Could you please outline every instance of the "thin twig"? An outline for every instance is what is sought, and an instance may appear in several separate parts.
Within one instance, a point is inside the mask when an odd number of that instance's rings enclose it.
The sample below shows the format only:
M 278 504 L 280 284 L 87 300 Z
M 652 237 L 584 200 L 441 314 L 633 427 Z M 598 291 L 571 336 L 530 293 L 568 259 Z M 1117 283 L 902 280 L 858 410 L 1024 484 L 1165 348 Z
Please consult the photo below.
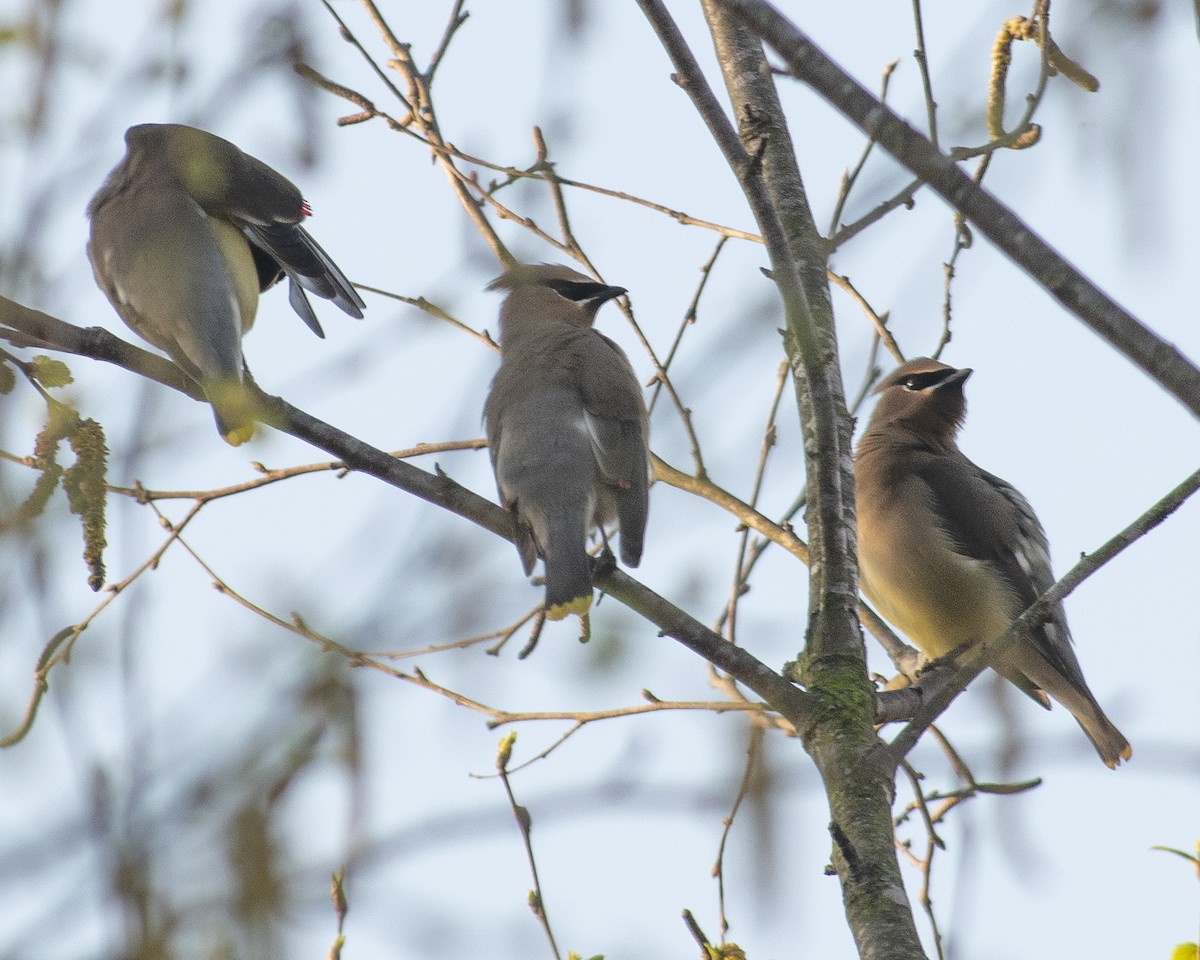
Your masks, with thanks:
M 927 115 L 929 138 L 934 147 L 940 149 L 937 124 L 937 104 L 933 96 L 932 85 L 929 69 L 920 0 L 912 0 L 913 17 L 917 46 L 914 55 L 921 77 Z
M 466 0 L 455 0 L 447 25 L 436 49 L 430 59 L 429 64 L 425 72 L 426 83 L 431 86 L 438 68 L 445 56 L 451 41 L 456 32 L 462 27 L 470 16 L 469 12 L 462 11 Z
M 912 181 L 891 197 L 883 201 L 859 219 L 834 231 L 827 240 L 831 252 L 839 248 L 893 211 L 900 208 L 911 209 L 914 205 L 915 194 L 926 184 L 921 178 Z
M 724 864 L 725 851 L 734 821 L 743 802 L 750 793 L 755 768 L 761 753 L 764 732 L 761 727 L 755 726 L 750 728 L 750 739 L 746 752 L 746 759 L 742 777 L 729 814 L 722 821 L 723 826 L 716 859 L 712 871 L 718 882 L 718 896 L 721 936 L 724 942 L 730 928 L 726 910 Z
M 829 270 L 828 278 L 851 296 L 863 311 L 871 322 L 876 334 L 886 347 L 898 364 L 903 364 L 904 356 L 887 325 L 888 313 L 881 314 L 877 313 L 864 296 L 860 293 L 847 276 L 837 274 Z
M 356 289 L 368 291 L 390 299 L 416 307 L 427 314 L 445 322 L 474 338 L 490 349 L 498 352 L 499 346 L 487 331 L 478 331 L 458 319 L 442 308 L 422 297 L 410 297 L 361 283 L 354 283 Z
M 155 569 L 164 554 L 179 539 L 182 532 L 201 510 L 204 504 L 196 503 L 178 524 L 164 524 L 170 532 L 165 541 L 124 579 L 107 585 L 105 589 L 107 596 L 81 621 L 58 632 L 44 647 L 36 662 L 33 689 L 22 720 L 13 732 L 0 739 L 0 748 L 10 747 L 22 740 L 31 729 L 43 696 L 49 689 L 48 676 L 55 666 L 68 660 L 77 640 L 93 621 L 130 585 L 147 571 Z
M 933 907 L 931 889 L 933 865 L 937 850 L 944 849 L 944 843 L 937 834 L 923 793 L 919 776 L 913 768 L 905 761 L 902 768 L 910 781 L 915 797 L 914 804 L 920 811 L 927 835 L 925 854 L 919 858 L 912 854 L 909 845 L 897 843 L 909 856 L 923 878 L 918 898 L 930 925 L 938 960 L 945 960 L 941 933 Z
M 844 172 L 827 232 L 831 237 L 837 232 L 843 211 L 850 194 L 877 142 L 872 138 L 868 138 L 861 155 L 852 170 Z M 891 76 L 899 61 L 893 61 L 884 67 L 880 88 L 880 102 L 886 102 Z
M 662 372 L 666 375 L 674 359 L 686 331 L 695 324 L 698 318 L 700 300 L 706 288 L 714 267 L 728 239 L 726 236 L 720 236 L 710 257 L 700 268 L 701 277 L 696 289 L 680 323 L 674 339 L 662 364 Z M 656 378 L 651 397 L 648 403 L 648 409 L 652 413 L 663 386 L 661 379 Z
M 789 380 L 789 364 L 784 360 L 779 366 L 775 387 L 761 441 L 758 462 L 748 504 L 750 508 L 755 510 L 765 477 L 765 473 L 770 454 L 775 447 L 776 421 L 784 390 Z M 720 627 L 730 641 L 736 643 L 736 620 L 739 600 L 748 588 L 748 573 L 745 568 L 751 528 L 747 526 L 743 529 L 738 541 L 729 600 L 722 615 L 723 627 Z
M 952 161 L 830 59 L 807 36 L 764 0 L 712 0 L 774 48 L 787 64 L 792 75 L 809 86 L 868 135 L 876 137 L 881 146 L 964 215 L 1008 257 L 1072 313 L 1143 370 L 1195 416 L 1200 418 L 1200 370 L 1171 344 L 1163 340 L 1112 299 L 982 187 L 972 181 Z
M 791 529 L 779 526 L 748 504 L 706 479 L 688 475 L 676 469 L 655 455 L 652 459 L 655 478 L 672 486 L 695 494 L 728 511 L 742 523 L 758 532 L 807 564 L 809 555 L 807 545 Z
M 488 708 L 492 718 L 487 725 L 489 729 L 520 722 L 570 720 L 581 726 L 598 721 L 635 716 L 649 713 L 689 711 L 706 712 L 718 714 L 731 712 L 754 713 L 768 709 L 765 704 L 758 702 L 696 701 L 666 701 L 657 699 L 650 703 L 606 710 L 588 711 L 543 711 L 511 712 Z
M 552 952 L 556 960 L 561 960 L 561 955 L 557 946 L 546 908 L 531 839 L 531 816 L 527 808 L 517 803 L 508 773 L 508 764 L 511 757 L 511 750 L 516 737 L 515 733 L 509 733 L 502 741 L 496 765 L 499 776 L 502 782 L 521 835 L 534 886 L 528 897 L 528 903 L 545 932 Z

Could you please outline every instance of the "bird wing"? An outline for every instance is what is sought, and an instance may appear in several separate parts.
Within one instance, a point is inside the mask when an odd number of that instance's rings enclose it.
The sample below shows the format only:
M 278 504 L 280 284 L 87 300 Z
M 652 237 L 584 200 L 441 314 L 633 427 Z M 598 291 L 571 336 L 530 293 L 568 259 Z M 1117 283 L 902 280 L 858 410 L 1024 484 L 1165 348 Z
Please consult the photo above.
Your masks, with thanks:
M 584 404 L 586 423 L 600 476 L 613 488 L 621 534 L 621 555 L 626 565 L 636 566 L 640 559 L 648 510 L 649 462 L 647 415 L 639 383 L 626 356 L 612 340 L 592 329 L 587 329 L 578 340 L 578 384 Z
M 611 484 L 630 484 L 648 475 L 646 444 L 646 413 L 637 379 L 627 358 L 615 343 L 595 330 L 583 330 L 575 343 L 575 366 L 579 391 L 582 398 L 594 449 L 601 472 Z
M 310 212 L 298 188 L 275 170 L 226 141 L 209 136 L 194 148 L 213 160 L 210 165 L 196 165 L 197 173 L 185 172 L 183 180 L 189 193 L 213 216 L 229 221 L 244 233 L 250 242 L 279 265 L 274 272 L 261 256 L 255 256 L 262 291 L 286 274 L 290 279 L 289 303 L 314 333 L 323 338 L 323 332 L 305 294 L 305 289 L 334 303 L 346 313 L 360 319 L 365 304 L 343 273 L 300 223 Z
M 207 215 L 186 194 L 163 183 L 139 182 L 118 191 L 94 209 L 89 251 L 97 281 L 120 315 L 136 333 L 163 350 L 200 382 L 210 378 L 240 377 L 242 368 L 241 337 L 246 313 L 229 278 L 235 270 L 228 262 Z
M 239 225 L 249 240 L 277 262 L 290 281 L 289 301 L 295 311 L 316 335 L 323 337 L 323 332 L 307 299 L 305 290 L 332 302 L 351 317 L 362 318 L 365 303 L 341 270 L 308 232 L 300 225 L 283 223 L 262 224 L 241 220 Z
M 493 466 L 500 503 L 513 517 L 514 541 L 527 575 L 531 573 L 540 551 L 532 526 L 522 514 L 519 502 L 519 490 L 523 477 L 513 469 L 514 460 L 536 464 L 536 458 L 530 456 L 527 450 L 510 449 L 509 436 L 505 429 L 505 422 L 513 412 L 509 409 L 514 387 L 522 380 L 521 371 L 510 364 L 502 363 L 485 403 L 484 418 L 490 458 Z M 512 437 L 520 440 L 521 430 L 512 432 Z
M 998 571 L 1019 601 L 1022 611 L 1055 583 L 1045 532 L 1031 505 L 1014 486 L 982 469 L 956 450 L 956 456 L 922 458 L 919 474 L 930 490 L 945 531 L 963 555 L 988 563 Z M 1080 666 L 1071 645 L 1072 641 L 1062 604 L 1055 605 L 1045 623 L 1030 634 L 1030 641 L 1040 655 L 1071 681 L 1086 689 Z M 1015 543 L 1010 531 L 1017 530 L 1020 537 Z

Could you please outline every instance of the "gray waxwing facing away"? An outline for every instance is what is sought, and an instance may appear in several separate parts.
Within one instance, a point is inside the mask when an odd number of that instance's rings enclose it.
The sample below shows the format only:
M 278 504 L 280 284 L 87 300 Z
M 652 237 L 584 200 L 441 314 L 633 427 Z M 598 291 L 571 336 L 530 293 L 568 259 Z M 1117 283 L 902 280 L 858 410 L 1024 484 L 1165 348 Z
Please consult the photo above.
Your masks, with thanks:
M 259 294 L 287 275 L 292 308 L 319 337 L 324 335 L 304 291 L 332 301 L 346 313 L 359 319 L 366 305 L 337 266 L 300 224 L 311 212 L 296 185 L 221 137 L 191 127 L 172 124 L 141 124 L 126 131 L 127 153 L 89 204 L 91 234 L 88 251 L 97 282 L 123 320 L 137 334 L 166 353 L 201 385 L 213 407 L 219 431 L 235 446 L 253 436 L 256 412 L 242 390 L 244 371 L 241 340 L 254 321 Z
M 880 399 L 856 452 L 856 494 L 861 589 L 878 610 L 932 658 L 942 657 L 966 644 L 990 641 L 1000 636 L 1033 601 L 1054 583 L 1045 533 L 1028 501 L 1009 484 L 977 466 L 956 448 L 955 435 L 965 416 L 964 384 L 971 372 L 921 357 L 902 365 L 876 388 Z M 1002 652 L 991 666 L 1048 709 L 1050 696 L 1071 712 L 1110 769 L 1131 756 L 1131 746 L 1103 712 L 1088 687 L 1075 654 L 1062 605 L 1056 605 L 1046 622 Z
M 501 502 L 514 515 L 518 550 L 528 575 L 539 555 L 545 560 L 545 607 L 547 617 L 555 620 L 589 611 L 593 591 L 587 541 L 591 529 L 618 522 L 621 562 L 635 568 L 641 559 L 648 506 L 649 463 L 647 415 L 640 386 L 626 356 L 614 342 L 592 328 L 600 305 L 626 292 L 623 288 L 601 284 L 567 267 L 546 264 L 516 266 L 489 286 L 509 292 L 500 310 L 501 363 L 485 405 L 486 430 Z

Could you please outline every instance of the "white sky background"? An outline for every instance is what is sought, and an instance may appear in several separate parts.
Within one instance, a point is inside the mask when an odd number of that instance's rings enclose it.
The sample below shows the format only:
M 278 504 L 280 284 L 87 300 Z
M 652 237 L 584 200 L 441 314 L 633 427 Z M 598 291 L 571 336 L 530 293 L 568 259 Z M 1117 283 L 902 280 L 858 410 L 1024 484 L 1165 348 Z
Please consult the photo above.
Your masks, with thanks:
M 980 960 L 1018 956 L 1159 957 L 1195 934 L 1195 882 L 1183 863 L 1149 846 L 1190 847 L 1200 834 L 1200 749 L 1195 712 L 1200 653 L 1194 610 L 1200 511 L 1191 504 L 1079 589 L 1066 606 L 1095 695 L 1134 745 L 1134 761 L 1114 774 L 1103 768 L 1068 713 L 1007 700 L 1027 743 L 1013 770 L 1002 770 L 994 702 L 981 682 L 954 705 L 941 724 L 981 779 L 1045 777 L 1040 789 L 1017 798 L 977 798 L 950 818 L 932 892 L 955 956 Z M 68 3 L 71 66 L 54 98 L 51 144 L 30 163 L 9 113 L 0 147 L 0 236 L 8 247 L 27 208 L 51 184 L 39 245 L 44 283 L 4 276 L 5 294 L 73 322 L 127 332 L 91 280 L 82 208 L 121 154 L 123 129 L 141 121 L 195 122 L 229 138 L 300 183 L 315 211 L 311 231 L 354 280 L 434 302 L 494 335 L 498 298 L 482 289 L 498 270 L 423 147 L 377 123 L 337 130 L 333 120 L 355 109 L 323 93 L 315 99 L 319 166 L 300 166 L 301 128 L 287 83 L 256 81 L 209 101 L 258 21 L 262 5 L 199 4 L 174 40 L 142 2 Z M 84 634 L 25 743 L 0 755 L 0 837 L 88 823 L 88 787 L 96 766 L 160 820 L 178 807 L 179 779 L 230 766 L 265 728 L 283 747 L 310 721 L 296 702 L 296 686 L 334 664 L 316 649 L 221 597 L 191 558 L 177 550 Z M 1095 96 L 1055 80 L 1040 114 L 1042 144 L 995 160 L 986 185 L 1115 298 L 1194 360 L 1199 354 L 1195 156 L 1200 155 L 1196 34 L 1188 10 L 1166 8 L 1144 30 L 1080 4 L 1054 7 L 1055 38 L 1103 82 Z M 963 450 L 1022 490 L 1039 511 L 1061 571 L 1117 532 L 1196 468 L 1200 443 L 1192 418 L 981 240 L 959 260 L 948 362 L 973 367 Z M 598 723 L 513 780 L 530 812 L 544 893 L 561 949 L 616 958 L 692 955 L 678 912 L 688 906 L 711 937 L 718 933 L 711 863 L 741 771 L 745 726 L 736 718 L 684 713 Z M 534 161 L 529 128 L 542 124 L 561 175 L 630 192 L 708 220 L 753 229 L 742 198 L 634 3 L 593 3 L 581 37 L 565 33 L 559 3 L 473 3 L 433 89 L 445 137 L 471 154 L 522 167 Z M 529 873 L 500 783 L 467 776 L 491 771 L 499 735 L 476 714 L 377 674 L 355 673 L 366 757 L 359 839 L 380 844 L 350 876 L 346 957 L 549 956 L 524 900 Z M 411 649 L 502 626 L 537 601 L 510 545 L 366 477 L 315 475 L 210 506 L 186 539 L 230 584 L 277 615 L 297 610 L 316 628 L 362 650 Z M 317 305 L 329 339 L 313 339 L 276 289 L 263 298 L 246 359 L 264 388 L 384 449 L 474 436 L 496 358 L 476 342 L 412 309 L 370 294 L 363 322 Z M 836 879 L 822 877 L 829 846 L 824 798 L 801 746 L 772 736 L 768 758 L 780 785 L 768 827 L 747 818 L 735 825 L 726 881 L 733 938 L 753 957 L 852 957 Z M 416 660 L 432 679 L 495 706 L 536 711 L 635 705 L 644 686 L 663 699 L 712 699 L 703 663 L 608 600 L 595 610 L 593 644 L 580 648 L 571 625 L 549 627 L 530 659 L 471 651 Z M 760 247 L 729 243 L 674 371 L 716 483 L 747 497 L 778 363 L 780 318 Z M 277 467 L 324 458 L 276 433 L 236 451 L 221 444 L 205 407 L 117 370 L 73 360 L 73 400 L 108 429 L 113 482 L 191 490 L 248 480 L 251 459 Z M 608 281 L 628 287 L 642 328 L 664 355 L 717 237 L 618 201 L 570 192 L 575 232 Z M 31 873 L 16 840 L 1 860 L 0 944 L 11 957 L 95 957 L 120 939 L 95 843 L 71 843 L 61 869 Z M 931 193 L 899 212 L 840 250 L 835 263 L 882 312 L 910 356 L 936 344 L 952 218 Z M 62 519 L 42 540 L 37 562 L 11 538 L 0 544 L 0 727 L 11 729 L 24 707 L 33 663 L 47 637 L 91 611 L 75 522 Z M 733 520 L 707 503 L 656 485 L 642 580 L 708 623 L 726 600 L 737 546 Z M 345 856 L 352 795 L 329 744 L 326 764 L 292 789 L 286 806 L 296 894 L 284 956 L 323 956 L 334 933 L 326 877 Z M 784 5 L 823 48 L 872 90 L 887 62 L 900 59 L 889 102 L 921 128 L 924 118 L 908 4 Z M 1022 7 L 928 4 L 925 24 L 944 145 L 980 142 L 988 58 L 997 27 Z M 739 615 L 740 642 L 773 667 L 795 656 L 802 638 L 804 569 L 771 550 Z M 817 223 L 827 224 L 841 170 L 857 161 L 862 139 L 807 90 L 784 81 L 785 101 Z M 316 3 L 305 14 L 318 70 L 401 112 Z M 109 516 L 109 579 L 125 577 L 164 537 L 148 509 L 115 499 Z M 768 516 L 783 512 L 803 481 L 799 429 L 788 392 L 761 503 Z M 385 5 L 392 27 L 424 64 L 443 27 L 449 3 Z M 870 332 L 857 307 L 835 292 L 847 390 L 860 384 Z M 43 414 L 24 388 L 1 401 L 5 449 L 26 451 Z M 843 219 L 854 219 L 909 179 L 880 154 L 869 165 Z M 661 402 L 652 421 L 654 450 L 683 470 L 692 467 L 679 419 Z M 178 87 L 120 82 L 146 56 L 183 58 L 192 73 Z M 164 882 L 203 891 L 214 867 L 180 841 Z M 453 478 L 493 497 L 485 452 L 439 456 Z M 652 368 L 615 307 L 598 320 L 647 378 Z M 514 225 L 497 223 L 504 240 L 527 260 L 563 259 Z M 517 209 L 552 227 L 544 192 L 532 186 L 506 192 Z M 515 760 L 533 757 L 565 728 L 521 726 Z M 710 64 L 711 48 L 691 3 L 672 4 L 698 55 Z M 387 55 L 356 3 L 337 6 L 376 57 Z M 934 746 L 915 754 L 931 785 L 956 785 Z M 0 87 L 30 84 L 28 63 L 0 50 Z M 1019 49 L 1010 89 L 1033 82 L 1033 52 Z M 0 493 L 22 497 L 29 476 L 5 464 Z

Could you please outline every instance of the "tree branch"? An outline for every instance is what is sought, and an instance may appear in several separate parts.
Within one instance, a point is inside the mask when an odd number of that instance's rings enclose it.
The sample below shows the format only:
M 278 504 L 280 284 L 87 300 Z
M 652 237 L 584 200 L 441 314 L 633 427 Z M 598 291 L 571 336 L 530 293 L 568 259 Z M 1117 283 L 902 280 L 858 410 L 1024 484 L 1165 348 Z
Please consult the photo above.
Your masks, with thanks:
M 784 305 L 785 347 L 794 377 L 804 441 L 809 494 L 807 516 L 811 557 L 808 628 L 800 672 L 820 708 L 818 721 L 800 730 L 806 747 L 823 776 L 830 808 L 834 866 L 841 882 L 847 916 L 862 957 L 919 958 L 924 956 L 903 887 L 893 841 L 890 804 L 894 787 L 893 772 L 873 728 L 874 692 L 867 675 L 865 650 L 858 626 L 850 426 L 837 360 L 837 346 L 826 274 L 828 248 L 816 229 L 793 152 L 786 122 L 760 43 L 707 0 L 702 1 L 740 129 L 736 135 L 664 5 L 658 0 L 637 0 L 675 65 L 677 82 L 688 92 L 739 182 L 759 226 Z
M 53 350 L 111 363 L 176 390 L 196 400 L 205 401 L 204 395 L 197 384 L 172 362 L 123 340 L 104 328 L 97 327 L 81 328 L 0 296 L 0 337 L 17 347 Z
M 1158 382 L 1195 416 L 1200 417 L 1200 371 L 1186 358 L 1103 292 L 999 201 L 960 170 L 954 162 L 838 66 L 807 37 L 765 0 L 710 0 L 731 13 L 778 52 L 795 78 L 804 82 L 958 210 L 999 249 L 1072 313 Z
M 510 514 L 494 503 L 472 492 L 442 473 L 431 474 L 370 445 L 302 411 L 278 397 L 265 394 L 252 380 L 248 386 L 267 413 L 268 424 L 332 455 L 347 468 L 365 473 L 458 515 L 511 542 L 514 536 Z M 807 695 L 742 648 L 734 646 L 625 573 L 597 562 L 596 585 L 659 627 L 663 635 L 676 639 L 751 689 L 800 730 L 808 724 L 812 708 Z M 109 362 L 201 400 L 200 389 L 173 364 L 98 328 L 83 329 L 0 297 L 0 336 L 20 339 L 44 349 L 63 351 Z

